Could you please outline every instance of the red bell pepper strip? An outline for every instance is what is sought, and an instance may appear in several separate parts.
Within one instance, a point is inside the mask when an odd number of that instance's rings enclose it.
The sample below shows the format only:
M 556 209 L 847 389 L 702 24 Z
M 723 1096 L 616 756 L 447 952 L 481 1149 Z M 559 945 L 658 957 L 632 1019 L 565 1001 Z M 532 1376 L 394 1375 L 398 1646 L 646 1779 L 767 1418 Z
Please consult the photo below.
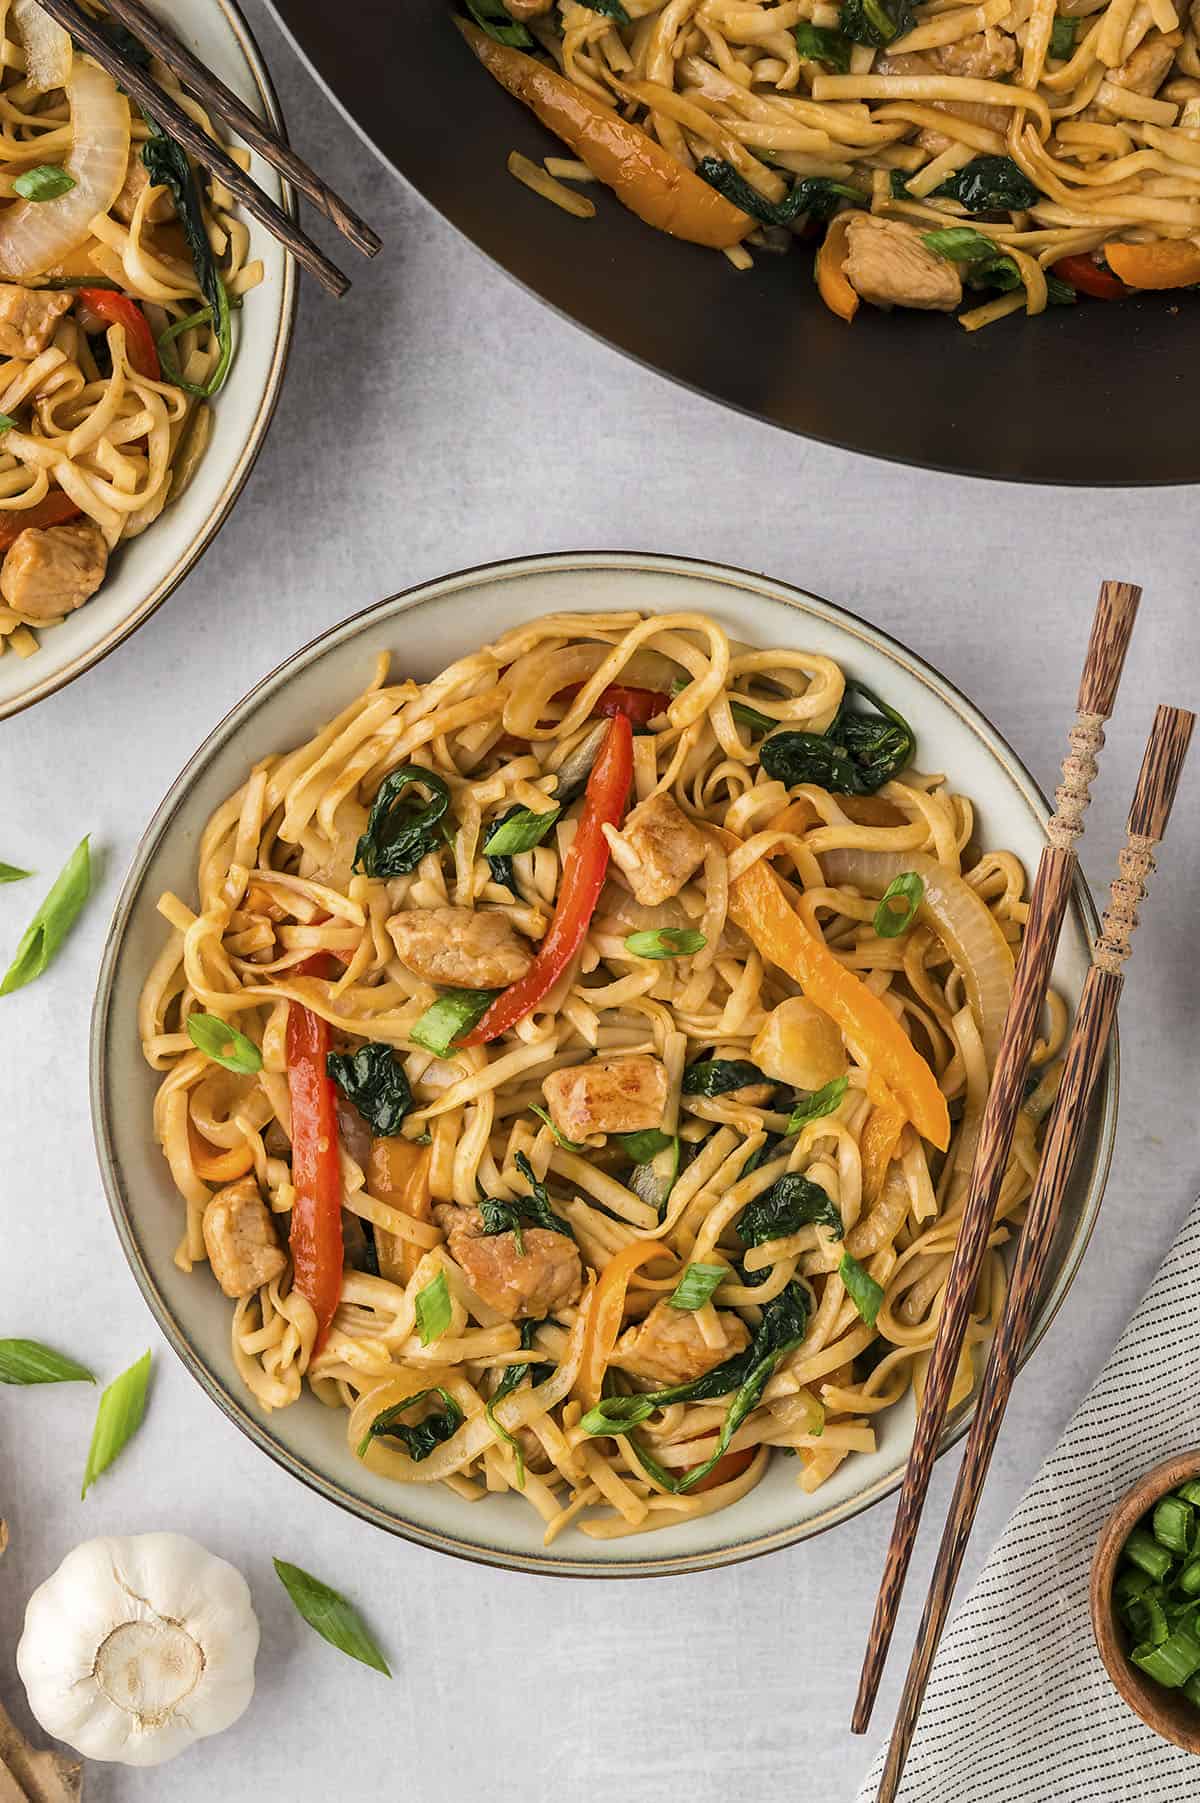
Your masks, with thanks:
M 582 942 L 604 884 L 610 853 L 602 825 L 621 825 L 633 776 L 632 729 L 627 715 L 615 714 L 590 776 L 577 832 L 566 858 L 553 920 L 527 973 L 497 997 L 474 1029 L 455 1044 L 472 1047 L 494 1040 L 529 1014 L 553 987 L 574 958 Z
M 7 551 L 25 529 L 43 529 L 68 522 L 82 513 L 80 507 L 61 489 L 51 489 L 41 501 L 28 509 L 7 511 L 0 515 L 0 552 Z
M 1078 254 L 1061 259 L 1052 266 L 1053 273 L 1066 281 L 1078 291 L 1106 301 L 1120 300 L 1130 293 L 1130 289 L 1109 270 L 1096 262 L 1089 254 Z
M 623 714 L 635 728 L 645 728 L 651 718 L 666 711 L 670 704 L 670 698 L 666 693 L 635 687 L 612 685 L 601 692 L 592 710 L 593 715 L 612 718 Z M 559 692 L 562 698 L 572 700 L 581 691 L 583 683 L 571 685 Z
M 161 367 L 154 336 L 141 308 L 128 296 L 105 289 L 81 288 L 78 297 L 96 316 L 113 324 L 120 324 L 125 331 L 127 353 L 130 364 L 138 374 L 155 381 L 161 380 Z
M 312 1304 L 319 1323 L 314 1353 L 322 1347 L 340 1298 L 343 1264 L 341 1213 L 342 1189 L 339 1161 L 334 1086 L 325 1069 L 332 1036 L 327 1022 L 299 1003 L 289 1003 L 286 1047 L 292 1130 L 292 1177 L 294 1196 L 289 1237 L 296 1289 Z

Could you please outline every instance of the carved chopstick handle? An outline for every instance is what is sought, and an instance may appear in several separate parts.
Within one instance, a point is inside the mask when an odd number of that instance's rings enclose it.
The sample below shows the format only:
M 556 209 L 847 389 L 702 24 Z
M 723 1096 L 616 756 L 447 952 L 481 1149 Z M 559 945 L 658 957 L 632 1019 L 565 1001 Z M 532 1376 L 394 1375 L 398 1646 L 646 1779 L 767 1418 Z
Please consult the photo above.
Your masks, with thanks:
M 1135 584 L 1103 582 L 1089 640 L 1057 801 L 1035 879 L 1010 1002 L 983 1117 L 962 1218 L 943 1297 L 940 1315 L 870 1632 L 851 1724 L 854 1733 L 866 1731 L 880 1682 L 940 1438 L 1021 1101 L 1023 1087 L 1075 873 L 1074 841 L 1080 836 L 1103 741 L 1103 723 L 1111 713 L 1141 595 Z
M 880 1803 L 894 1803 L 999 1432 L 1041 1291 L 1069 1179 L 1088 1124 L 1088 1104 L 1106 1056 L 1123 984 L 1122 970 L 1153 861 L 1152 847 L 1165 831 L 1194 723 L 1193 714 L 1160 705 L 1147 744 L 1125 844 L 1118 857 L 1118 870 L 1066 1053 L 1063 1077 L 1010 1276 L 1009 1290 L 995 1332 L 971 1428 L 893 1730 L 878 1797 Z

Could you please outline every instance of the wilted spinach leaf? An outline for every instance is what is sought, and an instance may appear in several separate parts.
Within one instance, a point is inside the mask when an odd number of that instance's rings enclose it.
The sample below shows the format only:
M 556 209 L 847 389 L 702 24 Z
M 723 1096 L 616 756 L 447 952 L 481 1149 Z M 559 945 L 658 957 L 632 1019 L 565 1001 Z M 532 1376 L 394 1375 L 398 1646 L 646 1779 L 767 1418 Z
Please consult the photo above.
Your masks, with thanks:
M 760 763 L 769 776 L 791 788 L 809 782 L 834 793 L 863 795 L 874 793 L 912 762 L 916 749 L 915 735 L 903 717 L 862 685 L 848 681 L 840 709 L 824 735 L 789 728 L 769 735 L 760 748 Z M 850 706 L 854 696 L 861 696 L 874 712 L 857 711 Z
M 712 1098 L 751 1085 L 756 1085 L 770 1081 L 758 1067 L 745 1060 L 704 1060 L 692 1064 L 685 1070 L 682 1083 L 682 1093 Z
M 822 1187 L 800 1173 L 785 1173 L 772 1187 L 747 1205 L 736 1222 L 737 1231 L 748 1246 L 756 1246 L 791 1235 L 810 1225 L 827 1226 L 839 1240 L 843 1237 L 843 1225 L 840 1212 Z
M 838 30 L 815 25 L 808 21 L 802 21 L 793 28 L 798 51 L 802 58 L 820 62 L 833 71 L 839 73 L 849 73 L 852 46 L 849 39 Z
M 782 201 L 772 203 L 760 194 L 728 163 L 716 157 L 704 157 L 697 165 L 697 173 L 734 205 L 766 224 L 785 226 L 804 213 L 821 220 L 829 218 L 844 198 L 862 202 L 867 198 L 861 189 L 823 177 L 798 178 Z
M 525 1154 L 517 1153 L 516 1164 L 530 1186 L 530 1193 L 511 1201 L 488 1198 L 481 1199 L 478 1205 L 483 1222 L 484 1237 L 512 1231 L 518 1253 L 524 1255 L 523 1226 L 539 1227 L 574 1238 L 573 1230 L 564 1220 L 553 1212 L 545 1186 L 537 1179 Z
M 396 770 L 382 782 L 371 808 L 367 828 L 357 843 L 353 867 L 371 877 L 388 878 L 410 873 L 438 841 L 438 826 L 449 807 L 449 789 L 441 777 L 424 767 L 409 765 Z M 429 799 L 423 806 L 413 806 L 403 792 L 413 784 L 426 789 Z
M 329 1053 L 326 1060 L 327 1073 L 344 1095 L 359 1111 L 377 1136 L 386 1137 L 397 1134 L 402 1120 L 412 1105 L 411 1089 L 406 1075 L 391 1046 L 380 1042 L 370 1042 L 350 1054 Z
M 840 31 L 854 43 L 883 48 L 910 29 L 914 22 L 913 0 L 843 0 L 840 12 Z
M 384 1436 L 400 1439 L 413 1462 L 420 1462 L 429 1457 L 436 1447 L 451 1438 L 466 1417 L 455 1400 L 444 1388 L 432 1387 L 416 1393 L 387 1409 L 375 1418 L 357 1449 L 358 1456 L 362 1457 L 373 1438 Z M 434 1393 L 442 1398 L 443 1410 L 430 1415 L 416 1425 L 404 1425 L 402 1416 Z

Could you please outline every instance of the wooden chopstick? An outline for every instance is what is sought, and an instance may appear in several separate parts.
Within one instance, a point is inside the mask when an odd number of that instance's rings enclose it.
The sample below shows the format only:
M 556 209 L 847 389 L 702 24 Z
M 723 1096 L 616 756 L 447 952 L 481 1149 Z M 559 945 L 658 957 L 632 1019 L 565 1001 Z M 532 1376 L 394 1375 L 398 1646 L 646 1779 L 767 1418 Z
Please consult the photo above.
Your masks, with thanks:
M 1153 846 L 1164 837 L 1196 717 L 1181 709 L 1158 707 L 1128 822 L 1128 835 L 1085 983 L 1027 1214 L 1015 1254 L 1008 1292 L 992 1343 L 973 1422 L 891 1738 L 878 1797 L 880 1803 L 894 1803 L 998 1434 L 1041 1290 L 1069 1178 L 1088 1127 L 1088 1105 L 1106 1056 L 1123 984 L 1122 964 L 1129 954 L 1147 879 L 1154 867 Z
M 40 0 L 44 10 L 70 33 L 164 129 L 225 184 L 247 210 L 265 226 L 321 285 L 337 298 L 350 288 L 349 279 L 291 219 L 244 173 L 221 146 L 217 144 L 173 101 L 131 57 L 114 46 L 93 21 L 71 0 Z
M 283 175 L 321 211 L 350 243 L 367 256 L 375 256 L 383 246 L 378 234 L 288 145 L 274 135 L 215 74 L 206 68 L 140 0 L 105 0 L 107 11 L 129 29 L 173 71 L 183 86 Z
M 1057 809 L 1048 826 L 1049 843 L 1042 851 L 1015 973 L 1013 990 L 982 1121 L 962 1218 L 951 1263 L 863 1665 L 852 1721 L 853 1732 L 865 1733 L 878 1690 L 946 1413 L 1005 1168 L 1053 961 L 1076 872 L 1075 840 L 1080 836 L 1106 720 L 1111 714 L 1142 590 L 1134 585 L 1112 581 L 1102 584 L 1078 694 L 1076 720 L 1068 736 L 1071 750 L 1062 767 L 1063 782 L 1056 792 Z

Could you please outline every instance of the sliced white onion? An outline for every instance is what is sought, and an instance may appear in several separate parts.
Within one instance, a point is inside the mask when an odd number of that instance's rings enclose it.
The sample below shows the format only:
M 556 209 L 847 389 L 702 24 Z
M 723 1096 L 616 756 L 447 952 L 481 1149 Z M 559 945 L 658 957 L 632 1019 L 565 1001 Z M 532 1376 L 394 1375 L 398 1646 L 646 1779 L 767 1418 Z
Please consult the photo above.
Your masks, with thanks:
M 926 854 L 911 852 L 900 853 L 851 849 L 822 854 L 820 861 L 826 880 L 833 886 L 850 886 L 879 897 L 896 876 L 911 870 L 922 878 L 924 889 L 920 911 L 944 945 L 963 976 L 973 1015 L 979 1027 L 989 1067 L 993 1067 L 1012 990 L 1014 965 L 1012 952 L 989 908 L 967 882 Z
M 25 55 L 26 78 L 30 87 L 36 92 L 43 93 L 66 86 L 72 69 L 73 51 L 69 34 L 43 10 L 36 0 L 13 0 L 12 18 Z
M 108 211 L 124 183 L 131 141 L 129 106 L 111 76 L 88 60 L 76 59 L 66 85 L 71 111 L 74 145 L 64 167 L 76 185 L 59 199 L 38 203 L 23 200 L 0 213 L 0 280 L 19 281 L 43 273 L 58 264 L 88 238 L 91 219 Z

